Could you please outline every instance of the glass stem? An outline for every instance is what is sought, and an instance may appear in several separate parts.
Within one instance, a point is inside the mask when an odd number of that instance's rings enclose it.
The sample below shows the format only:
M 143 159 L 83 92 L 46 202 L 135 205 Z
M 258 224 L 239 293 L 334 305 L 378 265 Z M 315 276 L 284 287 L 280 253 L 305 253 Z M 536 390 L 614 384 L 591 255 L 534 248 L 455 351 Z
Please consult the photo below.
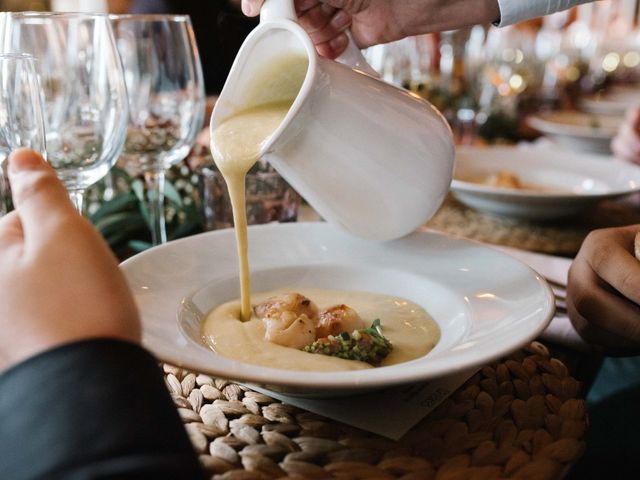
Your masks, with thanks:
M 167 239 L 166 234 L 164 210 L 164 197 L 165 175 L 163 170 L 152 170 L 144 172 L 144 176 L 147 189 L 147 196 L 151 228 L 152 242 L 153 246 L 166 243 Z
M 106 175 L 103 180 L 104 180 L 105 189 L 103 195 L 103 201 L 108 201 L 112 199 L 115 195 L 115 184 L 113 175 L 111 169 Z
M 84 190 L 69 190 L 69 196 L 76 209 L 81 216 L 83 212 Z

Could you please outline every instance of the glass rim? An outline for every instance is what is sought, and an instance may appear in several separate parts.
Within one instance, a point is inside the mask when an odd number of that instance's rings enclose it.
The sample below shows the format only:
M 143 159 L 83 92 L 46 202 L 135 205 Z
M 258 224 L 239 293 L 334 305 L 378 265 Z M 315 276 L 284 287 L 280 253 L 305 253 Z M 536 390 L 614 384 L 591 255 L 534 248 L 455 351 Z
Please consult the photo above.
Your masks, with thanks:
M 100 12 L 67 12 L 35 11 L 23 11 L 19 12 L 6 12 L 10 17 L 35 18 L 49 18 L 53 17 L 66 18 L 64 17 L 73 18 L 81 17 L 90 18 L 107 18 L 109 14 Z
M 26 60 L 35 61 L 37 60 L 35 56 L 31 54 L 25 53 L 0 53 L 0 60 L 4 59 L 21 60 Z
M 190 22 L 190 16 L 185 14 L 163 14 L 159 13 L 139 14 L 125 13 L 127 14 L 107 14 L 110 20 L 141 21 L 147 21 L 151 22 L 156 21 L 168 21 Z

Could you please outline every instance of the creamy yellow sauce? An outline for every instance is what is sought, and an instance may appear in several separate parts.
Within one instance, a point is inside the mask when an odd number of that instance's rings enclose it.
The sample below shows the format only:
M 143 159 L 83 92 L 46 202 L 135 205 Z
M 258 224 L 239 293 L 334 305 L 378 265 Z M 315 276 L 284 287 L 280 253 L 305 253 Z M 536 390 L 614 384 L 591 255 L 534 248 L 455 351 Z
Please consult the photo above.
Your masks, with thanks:
M 274 62 L 256 76 L 259 80 L 248 95 L 250 107 L 240 111 L 221 123 L 212 134 L 211 149 L 214 160 L 226 182 L 232 207 L 239 260 L 241 298 L 241 320 L 248 321 L 251 316 L 250 283 L 248 257 L 247 225 L 245 191 L 245 180 L 247 172 L 259 159 L 262 147 L 267 142 L 284 119 L 303 83 L 308 66 L 308 59 L 299 55 L 287 55 Z
M 220 355 L 247 363 L 290 370 L 317 371 L 342 371 L 374 368 L 368 363 L 309 353 L 303 351 L 274 344 L 264 339 L 265 329 L 262 320 L 254 316 L 250 321 L 240 322 L 240 303 L 236 300 L 221 305 L 208 314 L 203 325 L 203 338 L 207 345 Z M 392 343 L 393 349 L 389 356 L 382 361 L 381 366 L 397 364 L 421 357 L 433 349 L 440 337 L 439 327 L 423 308 L 412 302 L 401 298 L 373 293 L 303 288 L 295 290 L 315 302 L 321 310 L 336 304 L 346 304 L 356 310 L 368 326 L 377 318 L 381 320 L 383 333 Z M 253 300 L 258 303 L 285 290 L 253 294 Z

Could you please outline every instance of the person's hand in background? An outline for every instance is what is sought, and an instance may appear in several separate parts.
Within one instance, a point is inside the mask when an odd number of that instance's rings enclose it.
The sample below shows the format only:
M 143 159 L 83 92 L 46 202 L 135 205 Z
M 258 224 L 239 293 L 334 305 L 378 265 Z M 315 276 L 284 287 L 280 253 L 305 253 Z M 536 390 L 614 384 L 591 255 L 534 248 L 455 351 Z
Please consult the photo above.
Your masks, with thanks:
M 0 371 L 31 356 L 59 345 L 88 338 L 105 337 L 137 342 L 140 338 L 139 316 L 131 294 L 115 258 L 100 235 L 88 221 L 77 214 L 55 172 L 36 152 L 22 148 L 10 155 L 8 170 L 16 210 L 0 218 L 0 340 Z
M 589 234 L 584 242 L 570 269 L 567 292 L 567 306 L 570 318 L 577 331 L 585 340 L 606 353 L 614 355 L 631 355 L 640 353 L 640 262 L 634 255 L 634 244 L 636 233 L 640 231 L 640 224 L 631 226 L 597 230 Z
M 364 48 L 377 44 L 391 42 L 408 36 L 463 27 L 478 23 L 487 23 L 497 20 L 500 15 L 498 0 L 406 0 L 295 0 L 294 4 L 301 24 L 309 34 L 319 53 L 329 58 L 335 58 L 345 51 L 348 41 L 345 30 L 350 27 L 354 39 L 358 47 Z M 242 0 L 242 10 L 248 16 L 257 16 L 265 0 Z
M 623 160 L 633 163 L 640 164 L 640 105 L 630 109 L 626 115 L 623 123 L 617 133 L 612 142 L 611 147 L 615 156 Z

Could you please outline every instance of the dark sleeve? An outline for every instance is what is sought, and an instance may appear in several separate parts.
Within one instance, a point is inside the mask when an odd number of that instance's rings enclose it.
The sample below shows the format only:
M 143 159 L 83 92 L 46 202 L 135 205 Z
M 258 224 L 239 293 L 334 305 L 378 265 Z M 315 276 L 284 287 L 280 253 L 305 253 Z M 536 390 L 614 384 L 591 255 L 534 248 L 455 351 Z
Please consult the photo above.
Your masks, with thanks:
M 122 341 L 106 339 L 96 339 L 61 346 L 28 359 L 0 375 L 0 479 L 163 479 L 199 479 L 204 477 L 176 410 L 165 387 L 161 372 L 154 357 L 139 346 Z

